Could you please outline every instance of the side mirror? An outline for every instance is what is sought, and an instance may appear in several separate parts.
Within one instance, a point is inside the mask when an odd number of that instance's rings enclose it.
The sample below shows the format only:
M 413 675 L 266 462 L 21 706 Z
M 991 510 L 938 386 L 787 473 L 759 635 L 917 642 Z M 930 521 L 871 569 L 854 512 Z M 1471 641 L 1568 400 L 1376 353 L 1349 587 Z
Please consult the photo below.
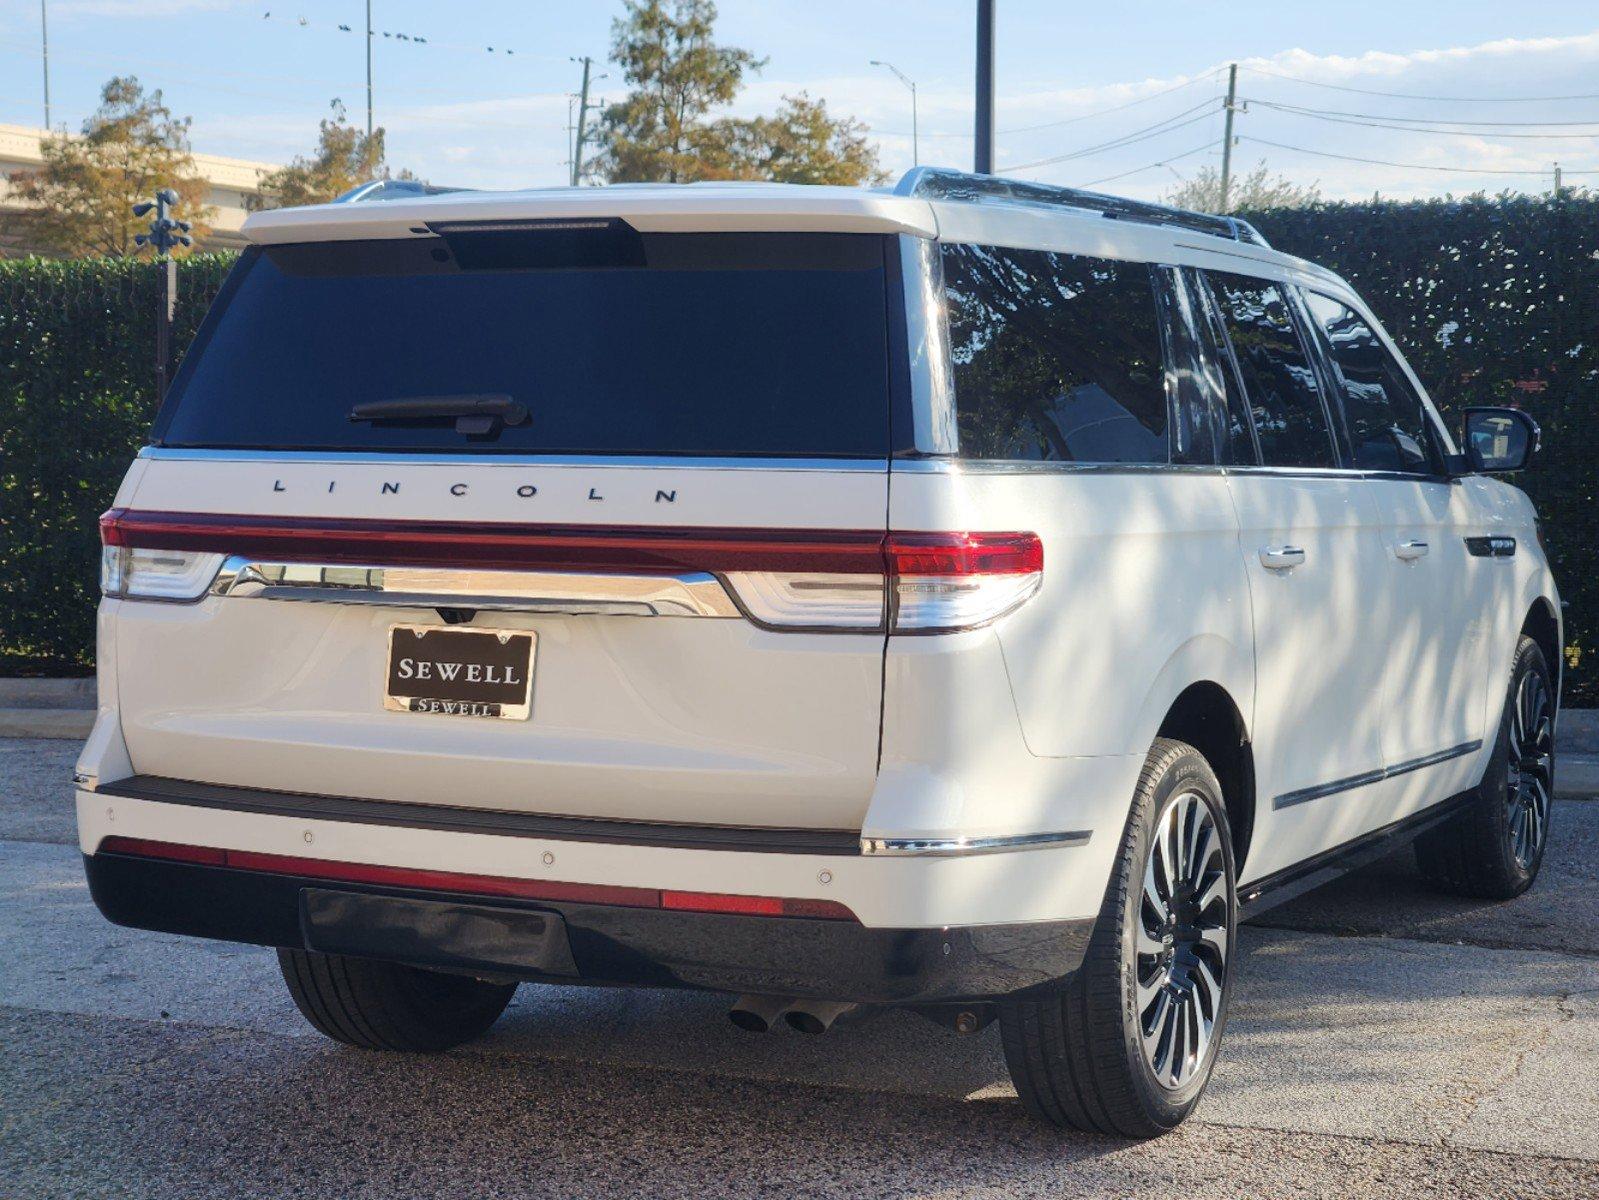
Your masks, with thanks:
M 1462 451 L 1468 470 L 1477 473 L 1503 473 L 1520 471 L 1529 466 L 1540 445 L 1540 428 L 1531 416 L 1519 409 L 1500 407 L 1468 407 L 1463 410 Z

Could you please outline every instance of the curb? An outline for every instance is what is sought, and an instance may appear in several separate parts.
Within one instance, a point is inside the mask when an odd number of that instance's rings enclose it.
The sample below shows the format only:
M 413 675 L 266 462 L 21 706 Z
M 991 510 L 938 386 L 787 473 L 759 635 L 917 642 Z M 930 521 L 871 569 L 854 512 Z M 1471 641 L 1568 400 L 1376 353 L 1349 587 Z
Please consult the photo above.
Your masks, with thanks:
M 1599 757 L 1587 756 L 1563 756 L 1557 759 L 1555 795 L 1559 799 L 1599 800 Z
M 81 741 L 87 738 L 92 728 L 97 712 L 91 709 L 39 708 L 0 708 L 0 738 L 39 738 Z

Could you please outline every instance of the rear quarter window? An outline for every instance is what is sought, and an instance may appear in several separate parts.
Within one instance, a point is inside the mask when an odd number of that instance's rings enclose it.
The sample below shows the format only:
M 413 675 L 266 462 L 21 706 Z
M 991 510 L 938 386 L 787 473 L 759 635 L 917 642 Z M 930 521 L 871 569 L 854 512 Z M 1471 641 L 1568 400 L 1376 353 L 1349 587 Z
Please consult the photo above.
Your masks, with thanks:
M 1119 463 L 1168 463 L 1168 401 L 1152 270 L 1148 265 L 1060 253 L 969 244 L 945 244 L 943 254 L 961 457 L 971 459 Z

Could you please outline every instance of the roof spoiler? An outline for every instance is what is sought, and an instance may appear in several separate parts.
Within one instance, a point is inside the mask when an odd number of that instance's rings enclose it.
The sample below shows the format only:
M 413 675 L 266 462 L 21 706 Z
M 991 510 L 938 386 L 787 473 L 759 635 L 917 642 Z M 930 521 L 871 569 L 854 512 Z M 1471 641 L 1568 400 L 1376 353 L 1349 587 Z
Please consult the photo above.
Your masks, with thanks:
M 1196 212 L 1072 188 L 933 167 L 916 167 L 906 173 L 892 191 L 895 195 L 929 200 L 1071 208 L 1085 212 L 1097 212 L 1107 218 L 1174 227 L 1269 249 L 1269 242 L 1247 221 L 1237 218 Z
M 420 198 L 426 196 L 476 190 L 466 188 L 428 184 L 418 180 L 383 178 L 368 181 L 360 184 L 337 197 L 333 202 L 340 204 Z

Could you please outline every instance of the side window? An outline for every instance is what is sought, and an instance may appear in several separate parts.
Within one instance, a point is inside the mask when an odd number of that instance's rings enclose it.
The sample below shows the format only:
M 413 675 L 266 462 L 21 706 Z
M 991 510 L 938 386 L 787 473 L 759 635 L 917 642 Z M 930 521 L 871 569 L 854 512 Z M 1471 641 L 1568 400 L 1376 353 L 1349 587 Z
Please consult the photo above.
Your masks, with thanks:
M 1273 281 L 1219 272 L 1205 272 L 1219 305 L 1253 416 L 1263 462 L 1266 466 L 1331 467 L 1338 465 L 1316 376 L 1295 325 L 1284 286 Z
M 943 253 L 961 457 L 976 459 L 1165 464 L 1168 460 L 1168 407 L 1152 269 L 1147 265 L 1041 251 L 946 243 Z
M 1176 293 L 1181 299 L 1176 306 L 1192 349 L 1193 388 L 1203 396 L 1190 401 L 1180 398 L 1179 411 L 1188 404 L 1208 406 L 1216 444 L 1220 447 L 1219 463 L 1255 465 L 1258 461 L 1251 427 L 1252 419 L 1230 351 L 1220 315 L 1210 293 L 1194 268 L 1179 268 Z
M 1430 420 L 1424 403 L 1411 386 L 1399 364 L 1364 319 L 1345 304 L 1314 292 L 1304 293 L 1312 317 L 1325 338 L 1348 425 L 1354 466 L 1365 469 L 1430 473 L 1438 468 Z

